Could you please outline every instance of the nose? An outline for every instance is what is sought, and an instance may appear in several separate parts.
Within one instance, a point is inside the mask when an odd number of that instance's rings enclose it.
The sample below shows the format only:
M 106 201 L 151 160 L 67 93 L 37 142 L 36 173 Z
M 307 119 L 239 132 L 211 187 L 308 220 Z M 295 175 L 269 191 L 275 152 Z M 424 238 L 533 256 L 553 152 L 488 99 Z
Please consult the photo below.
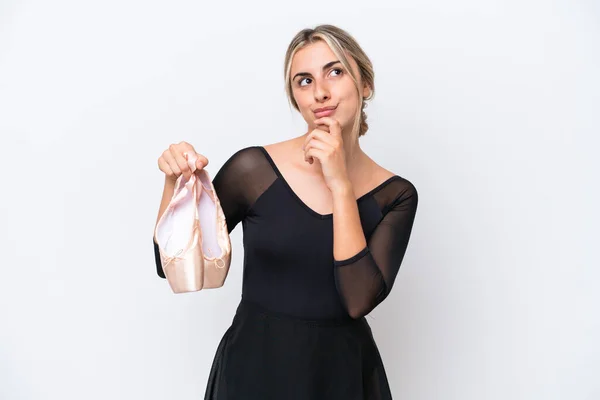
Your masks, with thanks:
M 326 83 L 324 82 L 315 81 L 314 88 L 314 94 L 315 100 L 321 102 L 325 101 L 330 98 L 329 89 Z

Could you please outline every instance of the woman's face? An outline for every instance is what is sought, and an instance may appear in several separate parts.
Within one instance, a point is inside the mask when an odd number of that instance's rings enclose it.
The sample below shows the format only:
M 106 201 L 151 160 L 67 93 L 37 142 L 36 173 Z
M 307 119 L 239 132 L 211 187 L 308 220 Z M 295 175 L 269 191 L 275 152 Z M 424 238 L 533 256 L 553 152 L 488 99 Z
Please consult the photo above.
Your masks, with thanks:
M 358 107 L 358 95 L 352 78 L 335 55 L 325 41 L 319 41 L 309 45 L 298 51 L 294 56 L 291 67 L 292 87 L 292 93 L 297 103 L 301 114 L 311 130 L 316 128 L 314 121 L 322 116 L 326 116 L 337 120 L 342 127 L 343 133 L 346 134 L 351 130 Z M 316 114 L 315 110 L 325 107 L 336 107 L 329 115 Z M 352 57 L 347 57 L 356 75 L 359 76 L 357 64 Z M 364 88 L 363 97 L 369 95 L 369 88 Z

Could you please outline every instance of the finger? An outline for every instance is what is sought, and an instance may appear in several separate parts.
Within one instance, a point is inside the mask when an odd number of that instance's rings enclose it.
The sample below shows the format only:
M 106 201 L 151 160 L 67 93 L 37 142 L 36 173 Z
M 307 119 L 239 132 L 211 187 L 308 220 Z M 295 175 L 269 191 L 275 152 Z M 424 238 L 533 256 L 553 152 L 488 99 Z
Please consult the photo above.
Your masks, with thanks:
M 319 129 L 315 129 L 310 133 L 307 136 L 302 147 L 304 150 L 308 142 L 314 138 L 317 138 L 333 145 L 335 143 L 334 140 L 328 132 L 323 131 Z
M 163 153 L 163 157 L 172 171 L 175 176 L 178 177 L 182 174 L 182 172 L 172 153 L 170 151 L 166 151 Z
M 307 148 L 305 150 L 305 161 L 309 161 L 311 163 L 307 154 L 310 149 L 315 149 L 322 150 L 324 154 L 328 154 L 331 150 L 332 146 L 331 145 L 320 140 L 317 140 L 313 139 L 307 144 Z
M 341 126 L 338 120 L 335 119 L 330 117 L 322 117 L 317 119 L 313 122 L 317 125 L 327 125 L 329 129 L 329 134 L 340 136 L 341 134 Z
M 308 155 L 308 152 L 312 149 L 326 150 L 328 145 L 318 140 L 311 140 L 307 145 L 305 150 L 304 151 L 304 157 L 305 161 L 310 163 L 311 165 L 314 161 L 311 156 Z
M 332 145 L 328 143 L 317 138 L 314 138 L 308 142 L 305 149 L 305 154 L 311 148 L 316 148 L 322 150 L 330 151 L 332 147 Z
M 320 149 L 314 148 L 310 148 L 306 153 L 307 158 L 315 158 L 319 160 L 320 161 L 324 159 L 326 154 L 326 152 Z M 311 165 L 312 163 L 314 163 L 309 161 Z
M 204 156 L 198 153 L 197 155 L 196 166 L 197 169 L 201 169 L 205 168 L 208 164 L 209 163 L 208 159 Z
M 318 129 L 325 132 L 329 134 L 330 133 L 330 129 L 328 125 L 320 123 L 322 124 L 316 124 L 317 129 Z
M 311 138 L 305 143 L 307 143 L 311 140 L 315 139 L 326 143 L 330 145 L 331 146 L 335 147 L 338 140 L 337 138 L 336 138 L 332 135 L 326 132 L 324 132 L 320 130 L 316 130 L 311 133 Z
M 175 173 L 172 169 L 169 164 L 164 157 L 161 156 L 158 160 L 158 165 L 160 170 L 167 176 L 171 178 L 176 178 L 176 174 Z
M 306 155 L 307 147 L 312 142 L 314 137 L 313 135 L 314 131 L 309 134 L 305 140 L 304 144 L 302 145 L 302 149 L 304 152 L 304 157 L 305 161 L 310 163 L 311 164 L 312 164 L 314 160 Z
M 186 179 L 190 178 L 192 174 L 190 167 L 187 160 L 183 154 L 188 148 L 181 149 L 183 148 L 176 146 L 170 147 L 170 152 L 175 162 L 179 169 Z
M 325 125 L 329 127 L 337 123 L 337 122 L 338 121 L 331 117 L 322 117 L 314 120 L 314 123 L 317 125 Z

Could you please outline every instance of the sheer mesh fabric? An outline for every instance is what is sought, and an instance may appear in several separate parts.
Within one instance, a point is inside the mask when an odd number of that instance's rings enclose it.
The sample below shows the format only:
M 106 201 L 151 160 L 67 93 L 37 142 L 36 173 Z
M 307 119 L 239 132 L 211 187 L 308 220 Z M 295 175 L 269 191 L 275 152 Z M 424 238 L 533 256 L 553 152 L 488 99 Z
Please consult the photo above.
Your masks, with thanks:
M 382 210 L 382 218 L 370 236 L 366 247 L 352 257 L 344 260 L 334 260 L 336 285 L 341 298 L 349 314 L 354 318 L 366 315 L 388 296 L 392 288 L 406 251 L 416 213 L 418 201 L 418 194 L 415 188 L 410 182 L 401 179 L 392 181 L 373 195 Z
M 331 252 L 330 258 L 322 258 L 324 264 L 328 263 L 332 281 L 331 290 L 337 291 L 340 302 L 349 316 L 353 318 L 359 318 L 369 313 L 389 295 L 404 257 L 409 241 L 418 203 L 417 189 L 406 179 L 396 176 L 373 190 L 368 199 L 361 199 L 361 216 L 372 225 L 365 232 L 368 245 L 354 256 L 344 260 L 335 260 Z M 213 182 L 226 218 L 229 232 L 249 216 L 255 216 L 253 206 L 257 205 L 256 211 L 265 216 L 276 209 L 258 209 L 257 201 L 263 196 L 277 196 L 262 202 L 271 206 L 277 203 L 278 212 L 293 213 L 301 213 L 305 211 L 298 207 L 298 203 L 286 196 L 282 185 L 277 185 L 274 191 L 270 190 L 277 180 L 284 180 L 263 148 L 257 145 L 239 150 L 228 159 L 214 177 Z M 314 230 L 317 222 L 310 219 L 310 215 L 302 214 L 298 221 L 308 221 L 295 226 L 287 226 L 283 223 L 276 229 L 296 229 L 302 232 L 307 230 L 307 242 L 297 244 L 306 247 L 308 253 L 311 248 L 310 231 Z M 164 278 L 156 243 L 154 243 L 156 269 L 159 276 Z M 255 235 L 263 231 L 260 226 L 251 230 Z M 252 249 L 246 249 L 246 256 L 253 257 Z M 249 261 L 264 264 L 264 260 L 252 259 Z M 323 297 L 331 298 L 331 294 L 323 294 Z M 315 258 L 306 258 L 313 264 Z M 323 237 L 328 237 L 329 233 L 322 233 Z M 320 270 L 328 270 L 325 264 Z M 277 266 L 270 266 L 271 271 Z M 263 291 L 269 288 L 264 286 Z
M 277 176 L 264 156 L 263 152 L 257 147 L 241 149 L 228 159 L 214 177 L 213 183 L 226 218 L 229 232 L 231 232 L 244 217 L 249 209 L 256 201 L 271 185 L 277 178 Z

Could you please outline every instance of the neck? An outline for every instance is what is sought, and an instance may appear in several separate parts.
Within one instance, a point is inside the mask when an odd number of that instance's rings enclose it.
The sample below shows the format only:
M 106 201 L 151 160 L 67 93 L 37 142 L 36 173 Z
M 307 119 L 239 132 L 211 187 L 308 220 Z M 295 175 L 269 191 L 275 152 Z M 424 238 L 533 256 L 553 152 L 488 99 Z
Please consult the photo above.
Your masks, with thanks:
M 347 168 L 348 173 L 352 176 L 355 169 L 359 169 L 362 164 L 362 161 L 364 161 L 364 154 L 357 139 L 353 141 L 349 140 L 344 140 L 344 147 L 345 157 Z

